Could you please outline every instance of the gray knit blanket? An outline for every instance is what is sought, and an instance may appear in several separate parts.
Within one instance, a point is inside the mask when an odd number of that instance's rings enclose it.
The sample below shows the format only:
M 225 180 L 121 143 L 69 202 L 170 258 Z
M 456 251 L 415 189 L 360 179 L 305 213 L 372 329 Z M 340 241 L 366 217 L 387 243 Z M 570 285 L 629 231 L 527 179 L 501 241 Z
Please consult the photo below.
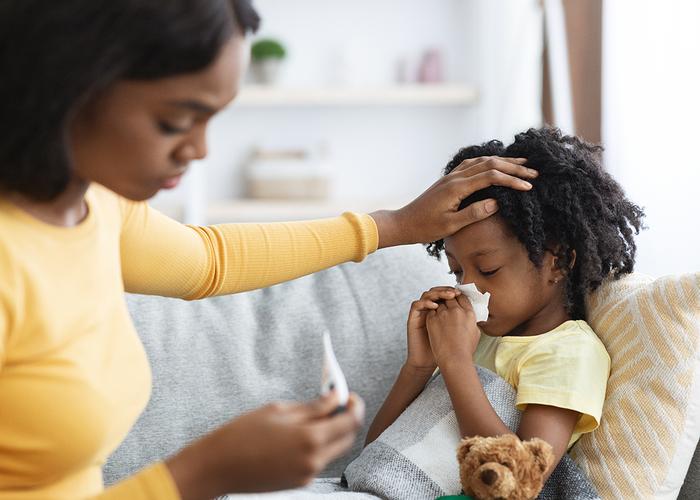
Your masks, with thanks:
M 422 393 L 380 437 L 364 449 L 360 455 L 346 467 L 344 475 L 350 490 L 372 494 L 382 498 L 406 500 L 415 499 L 433 499 L 438 496 L 456 494 L 461 491 L 456 451 L 460 438 L 455 414 L 443 378 L 437 374 L 428 384 Z M 599 498 L 590 481 L 568 455 L 565 455 L 546 483 L 539 497 L 545 499 L 587 500 Z M 511 430 L 516 430 L 520 420 L 520 412 L 515 409 L 515 390 L 494 372 L 478 367 L 478 373 L 487 396 L 498 415 Z

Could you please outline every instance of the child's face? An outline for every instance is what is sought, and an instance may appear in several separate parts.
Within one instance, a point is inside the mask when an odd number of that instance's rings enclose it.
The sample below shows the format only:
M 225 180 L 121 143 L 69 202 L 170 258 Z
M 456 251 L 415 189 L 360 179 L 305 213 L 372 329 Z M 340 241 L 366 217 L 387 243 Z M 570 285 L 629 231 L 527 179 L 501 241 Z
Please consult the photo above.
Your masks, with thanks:
M 450 270 L 455 273 L 458 283 L 464 284 L 473 282 L 482 293 L 490 291 L 489 314 L 488 320 L 478 324 L 488 336 L 519 335 L 531 335 L 549 331 L 568 319 L 563 303 L 561 284 L 553 283 L 561 277 L 554 263 L 554 257 L 550 252 L 545 253 L 542 267 L 538 268 L 529 258 L 526 249 L 510 231 L 501 217 L 497 215 L 467 226 L 452 236 L 444 240 Z

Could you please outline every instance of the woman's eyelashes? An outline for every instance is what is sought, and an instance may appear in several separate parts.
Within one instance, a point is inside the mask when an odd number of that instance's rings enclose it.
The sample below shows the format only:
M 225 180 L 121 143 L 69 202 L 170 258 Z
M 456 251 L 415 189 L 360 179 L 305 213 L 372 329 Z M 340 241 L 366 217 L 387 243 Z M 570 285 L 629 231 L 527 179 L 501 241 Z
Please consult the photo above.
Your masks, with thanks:
M 158 121 L 158 127 L 161 132 L 167 135 L 172 135 L 185 133 L 189 130 L 188 127 L 184 127 L 176 126 L 171 124 L 166 121 Z

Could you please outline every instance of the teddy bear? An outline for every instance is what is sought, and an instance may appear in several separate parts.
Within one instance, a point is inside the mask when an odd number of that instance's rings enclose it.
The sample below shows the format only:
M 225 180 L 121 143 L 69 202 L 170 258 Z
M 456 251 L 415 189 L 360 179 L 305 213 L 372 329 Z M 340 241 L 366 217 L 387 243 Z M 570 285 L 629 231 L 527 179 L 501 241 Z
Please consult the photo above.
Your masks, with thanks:
M 506 434 L 495 437 L 468 437 L 461 440 L 457 452 L 461 483 L 465 493 L 481 500 L 527 500 L 536 498 L 543 486 L 545 473 L 553 463 L 554 457 L 551 445 L 541 439 L 533 438 L 527 441 L 521 441 L 515 434 Z

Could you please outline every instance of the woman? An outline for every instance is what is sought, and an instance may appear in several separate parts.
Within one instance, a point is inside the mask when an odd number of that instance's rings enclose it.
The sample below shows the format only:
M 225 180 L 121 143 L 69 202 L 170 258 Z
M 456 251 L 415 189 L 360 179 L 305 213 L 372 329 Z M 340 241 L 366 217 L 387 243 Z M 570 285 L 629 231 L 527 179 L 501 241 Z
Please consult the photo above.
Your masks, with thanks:
M 287 224 L 186 227 L 164 217 L 142 203 L 161 189 L 174 187 L 191 161 L 206 156 L 205 131 L 209 119 L 235 97 L 247 62 L 246 32 L 256 30 L 259 19 L 246 0 L 61 0 L 1 0 L 0 9 L 0 104 L 2 111 L 0 157 L 0 498 L 200 499 L 230 492 L 275 490 L 305 484 L 329 462 L 349 448 L 362 419 L 362 402 L 354 394 L 347 412 L 331 416 L 337 402 L 332 395 L 306 404 L 273 404 L 237 418 L 162 463 L 157 463 L 104 491 L 100 466 L 124 437 L 148 400 L 151 379 L 147 361 L 123 301 L 123 291 L 194 299 L 264 287 L 351 260 L 359 261 L 379 247 L 437 240 L 498 210 L 488 199 L 458 213 L 459 200 L 493 183 L 528 190 L 530 184 L 514 176 L 536 176 L 517 160 L 477 159 L 442 179 L 405 208 L 366 215 L 348 213 L 334 219 Z

